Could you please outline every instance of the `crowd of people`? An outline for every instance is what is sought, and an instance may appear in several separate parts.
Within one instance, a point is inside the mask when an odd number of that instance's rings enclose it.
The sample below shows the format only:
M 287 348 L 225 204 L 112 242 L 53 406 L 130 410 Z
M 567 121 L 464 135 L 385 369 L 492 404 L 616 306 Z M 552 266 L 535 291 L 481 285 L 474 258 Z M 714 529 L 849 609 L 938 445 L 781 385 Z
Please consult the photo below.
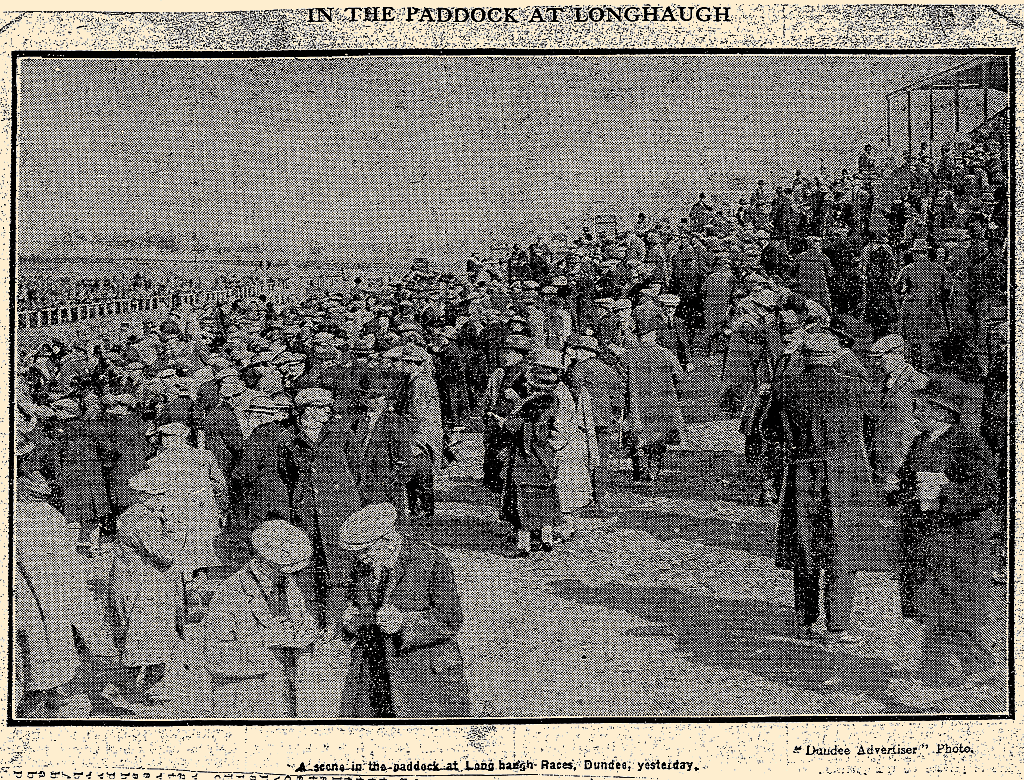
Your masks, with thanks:
M 1007 474 L 1007 209 L 1005 129 L 990 129 L 966 145 L 923 148 L 896 171 L 882 171 L 867 145 L 852 176 L 796 173 L 793 182 L 714 205 L 703 193 L 679 221 L 646 218 L 604 236 L 587 230 L 555 249 L 540 237 L 507 258 L 469 258 L 465 275 L 414 270 L 395 282 L 356 278 L 349 290 L 278 307 L 256 298 L 196 309 L 180 303 L 164 319 L 83 342 L 49 343 L 22 355 L 17 376 L 16 626 L 20 717 L 46 717 L 113 698 L 159 706 L 175 696 L 168 674 L 191 627 L 199 626 L 215 717 L 298 718 L 323 705 L 329 676 L 339 685 L 326 717 L 463 717 L 472 710 L 457 637 L 464 616 L 450 563 L 435 546 L 434 479 L 456 459 L 468 426 L 479 425 L 484 440 L 483 483 L 493 492 L 508 534 L 507 556 L 529 558 L 572 542 L 581 511 L 602 509 L 622 450 L 636 482 L 658 481 L 663 456 L 686 428 L 678 399 L 699 374 L 725 417 L 738 418 L 767 503 L 779 505 L 777 565 L 793 570 L 795 617 L 792 641 L 856 645 L 860 638 L 850 619 L 858 571 L 878 569 L 879 517 L 899 518 L 898 576 L 904 619 L 922 633 L 921 678 L 945 686 L 988 672 L 994 661 L 986 624 Z

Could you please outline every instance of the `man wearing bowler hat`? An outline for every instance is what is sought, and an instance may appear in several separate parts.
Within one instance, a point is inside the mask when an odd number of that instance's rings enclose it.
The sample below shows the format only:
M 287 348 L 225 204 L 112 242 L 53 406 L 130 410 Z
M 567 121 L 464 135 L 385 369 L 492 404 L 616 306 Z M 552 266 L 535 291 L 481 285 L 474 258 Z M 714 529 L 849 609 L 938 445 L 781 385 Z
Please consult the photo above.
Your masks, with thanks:
M 914 394 L 913 420 L 919 433 L 910 446 L 890 500 L 902 509 L 900 544 L 900 591 L 904 617 L 924 624 L 921 658 L 921 679 L 936 687 L 962 684 L 968 677 L 989 672 L 994 661 L 986 632 L 991 582 L 987 549 L 989 533 L 984 513 L 995 505 L 996 482 L 992 454 L 980 435 L 961 424 L 962 413 L 955 384 L 945 377 L 934 377 Z

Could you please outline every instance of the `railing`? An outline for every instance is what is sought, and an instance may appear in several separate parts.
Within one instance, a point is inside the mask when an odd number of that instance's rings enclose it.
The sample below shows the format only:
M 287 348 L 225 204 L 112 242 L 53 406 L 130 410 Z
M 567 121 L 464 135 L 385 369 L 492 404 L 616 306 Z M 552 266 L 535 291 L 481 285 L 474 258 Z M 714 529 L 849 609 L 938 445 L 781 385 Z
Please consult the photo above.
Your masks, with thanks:
M 87 303 L 71 304 L 18 311 L 18 329 L 29 329 L 70 324 L 112 316 L 121 316 L 134 313 L 155 312 L 161 308 L 184 304 L 203 307 L 240 298 L 248 298 L 260 295 L 263 291 L 262 284 L 200 292 L 180 292 L 142 298 L 125 298 Z M 274 289 L 267 292 L 268 299 L 274 303 L 285 303 L 293 299 L 293 292 L 288 289 Z

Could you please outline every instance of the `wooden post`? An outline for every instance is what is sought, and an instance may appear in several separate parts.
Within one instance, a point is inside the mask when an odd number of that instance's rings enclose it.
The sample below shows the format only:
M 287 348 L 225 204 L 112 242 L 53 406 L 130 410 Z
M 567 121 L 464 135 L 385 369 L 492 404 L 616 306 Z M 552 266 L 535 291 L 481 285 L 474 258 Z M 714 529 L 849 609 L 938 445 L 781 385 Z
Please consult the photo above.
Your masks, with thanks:
M 887 132 L 887 147 L 892 147 L 892 138 L 891 134 L 892 130 L 891 125 L 891 97 L 887 94 L 886 99 Z
M 907 90 L 907 121 L 908 143 L 908 155 L 913 155 L 913 137 L 912 112 L 911 91 Z
M 982 73 L 983 99 L 983 122 L 988 119 L 989 111 L 989 90 L 988 86 L 989 80 L 989 63 L 987 59 L 983 65 Z
M 932 86 L 929 86 L 929 150 L 933 153 L 932 148 L 934 144 L 934 90 Z

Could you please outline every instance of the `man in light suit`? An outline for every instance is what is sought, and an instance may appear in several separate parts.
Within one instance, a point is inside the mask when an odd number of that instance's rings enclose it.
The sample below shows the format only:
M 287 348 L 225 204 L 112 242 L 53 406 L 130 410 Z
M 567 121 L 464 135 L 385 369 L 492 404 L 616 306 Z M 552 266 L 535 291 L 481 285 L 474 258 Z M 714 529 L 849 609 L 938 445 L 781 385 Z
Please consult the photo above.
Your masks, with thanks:
M 215 718 L 290 718 L 322 714 L 308 711 L 316 690 L 324 694 L 326 684 L 340 687 L 339 674 L 327 681 L 327 670 L 314 664 L 310 654 L 315 643 L 323 643 L 334 630 L 321 631 L 304 598 L 297 575 L 309 566 L 314 552 L 308 536 L 303 530 L 275 518 L 262 523 L 251 536 L 254 556 L 247 566 L 229 578 L 215 596 L 203 625 L 207 669 L 212 678 Z
M 879 400 L 879 412 L 871 440 L 871 460 L 876 480 L 885 492 L 890 492 L 898 486 L 897 474 L 903 463 L 912 442 L 919 432 L 914 423 L 913 406 L 915 393 L 927 385 L 928 377 L 909 364 L 906 359 L 906 347 L 903 337 L 898 334 L 890 334 L 874 342 L 869 354 L 882 377 L 878 388 Z

